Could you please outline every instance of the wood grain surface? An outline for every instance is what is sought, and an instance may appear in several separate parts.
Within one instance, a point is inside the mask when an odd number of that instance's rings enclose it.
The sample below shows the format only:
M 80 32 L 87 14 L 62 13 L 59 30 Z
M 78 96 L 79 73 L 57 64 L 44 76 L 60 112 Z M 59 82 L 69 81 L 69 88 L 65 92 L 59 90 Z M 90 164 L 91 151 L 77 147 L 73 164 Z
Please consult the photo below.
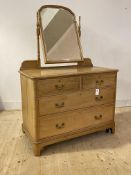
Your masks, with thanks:
M 63 67 L 51 68 L 35 69 L 24 70 L 20 70 L 20 73 L 30 78 L 35 78 L 33 79 L 38 78 L 36 79 L 46 78 L 44 79 L 49 78 L 57 77 L 66 76 L 64 77 L 71 76 L 88 74 L 103 73 L 111 73 L 119 71 L 115 69 L 111 69 L 99 67 L 76 67 L 76 66 L 74 67 L 70 66 L 72 67 L 67 66 L 69 67 Z

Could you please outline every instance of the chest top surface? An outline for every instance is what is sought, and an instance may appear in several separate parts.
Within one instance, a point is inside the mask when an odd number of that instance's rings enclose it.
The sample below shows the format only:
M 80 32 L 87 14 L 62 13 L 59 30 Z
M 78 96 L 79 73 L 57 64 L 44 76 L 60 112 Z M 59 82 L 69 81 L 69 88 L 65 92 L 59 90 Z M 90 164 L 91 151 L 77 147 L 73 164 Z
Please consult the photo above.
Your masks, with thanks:
M 112 69 L 100 67 L 88 67 L 90 68 L 86 67 L 59 67 L 55 68 L 51 68 L 39 69 L 35 69 L 21 70 L 20 73 L 21 74 L 29 78 L 34 79 L 48 78 L 52 78 L 66 76 L 72 76 L 88 74 L 103 73 L 113 72 L 117 72 L 119 70 L 115 69 Z

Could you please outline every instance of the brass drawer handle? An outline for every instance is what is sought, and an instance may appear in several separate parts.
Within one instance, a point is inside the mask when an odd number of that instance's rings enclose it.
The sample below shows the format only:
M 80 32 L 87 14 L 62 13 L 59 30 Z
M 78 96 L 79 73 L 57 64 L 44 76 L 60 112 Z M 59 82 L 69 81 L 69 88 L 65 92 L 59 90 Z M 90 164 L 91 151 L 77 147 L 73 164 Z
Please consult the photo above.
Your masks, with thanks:
M 60 85 L 55 85 L 55 88 L 58 90 L 62 90 L 64 87 L 64 85 L 62 84 Z
M 100 85 L 104 83 L 104 80 L 99 80 L 101 81 L 97 80 L 96 81 L 96 85 Z
M 99 84 L 99 82 L 100 81 L 96 80 L 96 84 Z
M 96 96 L 96 98 L 95 99 L 99 101 L 103 99 L 103 96 Z
M 102 85 L 104 82 L 104 80 L 99 81 L 101 82 Z
M 60 108 L 64 107 L 64 102 L 60 102 L 62 103 L 57 103 L 54 105 L 58 108 Z
M 93 117 L 97 120 L 100 120 L 102 117 L 101 113 L 100 115 L 97 116 L 97 115 Z
M 60 123 L 62 124 L 56 124 L 56 128 L 59 129 L 61 129 L 65 127 L 65 123 Z

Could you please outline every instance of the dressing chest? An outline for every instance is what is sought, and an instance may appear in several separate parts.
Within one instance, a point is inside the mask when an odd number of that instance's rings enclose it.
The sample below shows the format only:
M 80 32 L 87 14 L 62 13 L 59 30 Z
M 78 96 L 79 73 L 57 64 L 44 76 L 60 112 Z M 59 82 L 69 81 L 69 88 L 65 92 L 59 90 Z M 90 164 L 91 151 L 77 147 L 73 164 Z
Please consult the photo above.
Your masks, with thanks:
M 22 110 L 23 120 L 22 129 L 30 139 L 33 146 L 34 154 L 39 156 L 42 149 L 46 146 L 57 142 L 66 140 L 91 133 L 103 130 L 108 131 L 115 132 L 115 123 L 114 119 L 115 111 L 116 84 L 117 76 L 117 70 L 113 69 L 104 68 L 98 67 L 93 66 L 90 59 L 84 59 L 78 62 L 78 64 L 70 66 L 41 68 L 39 58 L 36 60 L 24 61 L 21 66 L 20 71 L 21 84 L 22 100 Z M 38 38 L 40 33 L 39 28 L 37 28 Z M 38 41 L 38 50 L 39 48 L 39 39 Z
M 117 71 L 110 69 L 95 67 L 68 67 L 64 68 L 59 68 L 40 70 L 42 69 L 28 69 L 20 71 L 21 75 L 22 99 L 23 123 L 23 129 L 27 134 L 33 143 L 33 147 L 35 155 L 40 155 L 40 150 L 45 146 L 57 142 L 83 135 L 101 130 L 105 130 L 110 128 L 112 133 L 116 132 L 115 131 L 115 121 L 114 123 L 115 107 L 116 81 Z M 100 89 L 97 95 L 97 89 Z

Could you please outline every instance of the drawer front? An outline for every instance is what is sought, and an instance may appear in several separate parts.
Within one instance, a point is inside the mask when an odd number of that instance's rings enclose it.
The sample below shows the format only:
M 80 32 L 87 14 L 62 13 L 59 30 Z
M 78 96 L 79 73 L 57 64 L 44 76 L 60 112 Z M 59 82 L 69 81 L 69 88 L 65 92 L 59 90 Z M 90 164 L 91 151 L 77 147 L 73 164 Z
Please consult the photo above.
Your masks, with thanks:
M 101 89 L 98 96 L 95 95 L 95 89 L 91 89 L 84 91 L 80 91 L 72 93 L 65 95 L 60 95 L 49 97 L 44 97 L 39 99 L 39 114 L 40 116 L 49 114 L 54 113 L 56 113 L 66 111 L 73 109 L 81 108 L 86 107 L 103 104 L 106 104 L 113 103 L 115 98 L 115 89 L 113 88 L 103 88 L 105 89 Z
M 38 80 L 37 85 L 37 96 L 40 97 L 53 94 L 62 93 L 63 93 L 67 91 L 72 91 L 79 90 L 80 88 L 80 78 L 79 76 L 77 77 L 72 77 L 64 78 L 48 79 L 42 80 Z
M 39 139 L 46 137 L 57 135 L 67 132 L 73 131 L 75 130 L 84 128 L 89 127 L 93 127 L 96 125 L 101 125 L 107 122 L 109 122 L 113 120 L 114 114 L 114 106 L 100 106 L 95 108 L 93 107 L 88 109 L 86 108 L 78 110 L 56 114 L 52 115 L 48 115 L 45 119 L 45 117 L 39 117 L 39 123 L 40 127 L 39 132 Z
M 115 79 L 116 75 L 116 74 L 109 73 L 105 73 L 103 74 L 99 74 L 89 75 L 83 76 L 83 88 L 86 89 L 95 88 L 99 88 L 109 86 L 113 86 L 115 85 L 116 77 Z

